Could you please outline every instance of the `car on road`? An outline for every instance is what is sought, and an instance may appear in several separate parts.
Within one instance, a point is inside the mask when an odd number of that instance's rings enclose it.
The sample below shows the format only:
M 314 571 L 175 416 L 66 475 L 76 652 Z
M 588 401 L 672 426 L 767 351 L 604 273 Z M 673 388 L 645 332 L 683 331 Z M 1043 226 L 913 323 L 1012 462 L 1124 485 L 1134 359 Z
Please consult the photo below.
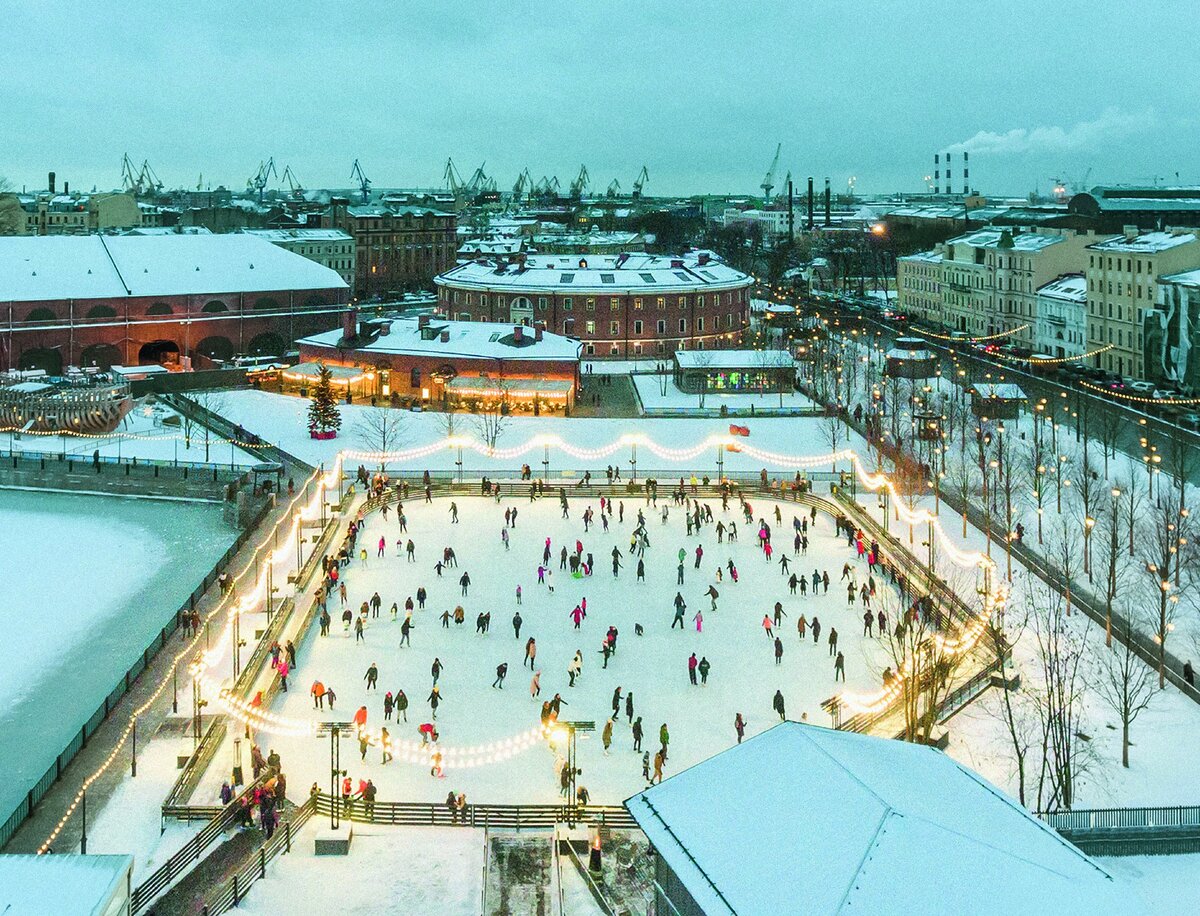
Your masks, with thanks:
M 1127 382 L 1127 387 L 1132 391 L 1138 394 L 1147 395 L 1154 391 L 1155 385 L 1151 382 L 1140 380 Z

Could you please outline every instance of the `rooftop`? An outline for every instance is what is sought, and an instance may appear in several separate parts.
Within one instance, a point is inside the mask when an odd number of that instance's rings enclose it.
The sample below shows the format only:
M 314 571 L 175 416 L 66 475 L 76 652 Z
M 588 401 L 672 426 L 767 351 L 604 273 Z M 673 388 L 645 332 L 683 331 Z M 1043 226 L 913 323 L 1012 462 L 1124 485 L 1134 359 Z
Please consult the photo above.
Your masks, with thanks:
M 366 354 L 432 356 L 488 359 L 573 361 L 579 358 L 580 344 L 577 340 L 545 331 L 541 341 L 536 340 L 535 329 L 523 327 L 521 342 L 516 341 L 514 324 L 494 322 L 457 321 L 432 317 L 426 327 L 420 327 L 420 317 L 384 320 L 376 323 L 382 332 L 372 340 L 360 342 L 348 348 L 340 347 L 344 332 L 340 329 L 307 337 L 298 341 L 298 345 L 342 350 L 347 349 Z M 448 334 L 448 341 L 441 340 L 443 331 Z
M 1085 276 L 1080 273 L 1072 273 L 1062 275 L 1038 288 L 1037 293 L 1042 296 L 1074 302 L 1085 302 L 1087 297 L 1087 286 Z
M 793 368 L 795 364 L 793 358 L 789 352 L 782 350 L 767 350 L 739 349 L 737 350 L 700 350 L 678 351 L 674 354 L 676 363 L 683 369 L 744 369 Z
M 699 907 L 708 914 L 931 914 L 1055 913 L 1068 916 L 1102 913 L 1143 914 L 1144 907 L 1100 866 L 981 778 L 934 748 L 787 721 L 629 799 L 625 805 Z
M 36 855 L 0 855 L 0 913 L 23 914 L 54 914 L 58 916 L 92 916 L 97 913 L 114 912 L 109 908 L 111 899 L 125 899 L 127 876 L 132 868 L 133 858 L 127 855 L 78 855 L 74 854 Z
M 985 228 L 950 239 L 946 244 L 963 245 L 974 248 L 1000 249 L 1029 252 L 1037 252 L 1063 241 L 1064 235 L 1041 232 L 1017 232 L 1002 228 Z M 1011 248 L 1007 243 L 1007 239 L 1011 239 Z
M 252 235 L 276 244 L 287 242 L 314 242 L 351 241 L 351 235 L 339 229 L 325 228 L 314 228 L 312 229 L 246 229 L 242 230 L 244 234 Z
M 346 212 L 351 216 L 365 218 L 391 216 L 413 216 L 420 217 L 428 215 L 437 216 L 450 216 L 451 214 L 431 208 L 407 205 L 390 207 L 379 205 L 352 205 L 346 207 Z
M 914 262 L 941 263 L 944 259 L 943 252 L 936 250 L 929 250 L 898 258 L 896 260 Z
M 157 236 L 25 236 L 0 238 L 0 300 L 21 302 L 74 299 L 141 297 L 346 288 L 346 283 L 336 272 L 254 236 L 243 234 L 196 235 L 174 234 Z
M 749 276 L 727 265 L 711 252 L 695 251 L 686 254 L 667 257 L 638 252 L 611 255 L 579 254 L 554 255 L 530 254 L 523 264 L 482 260 L 462 264 L 436 277 L 436 284 L 483 289 L 528 290 L 552 290 L 565 294 L 572 292 L 600 294 L 622 292 L 688 292 L 710 286 L 722 289 L 747 285 L 752 281 Z
M 1124 235 L 1116 236 L 1088 246 L 1089 250 L 1147 254 L 1160 252 L 1196 241 L 1196 233 L 1189 231 L 1154 231 L 1140 233 L 1130 238 Z M 1199 209 L 1200 201 L 1196 201 Z
M 1193 287 L 1200 287 L 1200 269 L 1196 269 L 1160 278 L 1161 282 L 1178 284 Z

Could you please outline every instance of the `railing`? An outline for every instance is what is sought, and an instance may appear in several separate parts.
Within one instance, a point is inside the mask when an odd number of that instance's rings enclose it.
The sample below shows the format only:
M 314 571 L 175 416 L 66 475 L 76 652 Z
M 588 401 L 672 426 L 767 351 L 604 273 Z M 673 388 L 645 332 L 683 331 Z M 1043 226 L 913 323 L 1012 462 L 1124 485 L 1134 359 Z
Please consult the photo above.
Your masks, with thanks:
M 181 414 L 192 418 L 202 425 L 215 432 L 224 438 L 237 440 L 239 447 L 269 460 L 308 472 L 315 469 L 293 455 L 272 444 L 265 441 L 210 410 L 183 394 L 162 394 L 161 400 Z
M 78 734 L 74 736 L 39 780 L 30 787 L 24 799 L 0 827 L 0 849 L 10 842 L 22 823 L 31 816 L 34 809 L 61 777 L 68 764 L 73 760 L 150 663 L 175 631 L 184 612 L 190 612 L 244 544 L 251 536 L 269 508 L 264 504 L 249 525 L 239 533 L 234 542 L 204 576 L 183 605 L 173 613 L 170 620 L 159 632 L 83 726 Z
M 237 872 L 229 880 L 214 897 L 205 904 L 204 911 L 208 916 L 217 916 L 238 905 L 255 882 L 266 877 L 266 865 L 281 853 L 290 853 L 294 837 L 315 812 L 314 800 L 310 798 L 302 805 L 293 810 L 289 819 L 280 824 L 271 838 L 259 848 L 256 854 Z
M 48 464 L 51 468 L 65 469 L 69 473 L 91 471 L 98 475 L 104 474 L 108 468 L 124 468 L 126 477 L 141 469 L 145 469 L 155 477 L 186 479 L 197 474 L 210 475 L 213 481 L 241 482 L 249 469 L 248 465 L 213 462 L 181 461 L 170 459 L 151 459 L 133 456 L 124 458 L 111 455 L 89 455 L 59 450 L 47 451 L 33 451 L 14 448 L 11 440 L 8 449 L 0 451 L 0 455 L 15 470 L 27 469 L 21 465 L 37 465 L 37 470 L 45 470 Z M 163 470 L 180 473 L 162 474 Z
M 606 916 L 617 916 L 616 911 L 597 884 L 578 854 L 570 841 L 563 841 L 569 857 L 584 881 L 594 901 Z
M 522 805 L 470 804 L 460 811 L 454 811 L 442 804 L 411 802 L 367 802 L 357 799 L 346 801 L 322 793 L 315 797 L 317 814 L 331 815 L 333 803 L 340 805 L 340 818 L 357 822 L 403 826 L 452 826 L 512 830 L 534 829 L 539 830 L 552 829 L 560 823 L 578 823 L 605 826 L 615 829 L 637 829 L 637 824 L 625 808 L 618 806 L 592 806 L 536 804 Z
M 1091 855 L 1108 856 L 1181 854 L 1200 852 L 1200 806 L 1163 807 L 1114 809 L 1084 809 L 1050 812 L 1039 812 L 1038 816 L 1070 842 Z
M 239 796 L 227 805 L 213 807 L 209 822 L 161 866 L 133 890 L 131 898 L 131 913 L 135 915 L 143 910 L 178 877 L 195 864 L 210 845 L 242 817 L 242 801 L 252 795 L 258 782 L 248 785 Z
M 1086 830 L 1120 828 L 1200 827 L 1200 806 L 1175 806 L 1165 807 L 1112 808 L 1108 809 L 1078 809 L 1048 812 L 1038 812 L 1037 816 L 1056 830 Z
M 227 732 L 227 724 L 225 715 L 216 715 L 212 720 L 179 774 L 162 807 L 163 830 L 167 817 L 185 820 L 196 820 L 196 815 L 187 808 L 184 803 L 191 795 Z

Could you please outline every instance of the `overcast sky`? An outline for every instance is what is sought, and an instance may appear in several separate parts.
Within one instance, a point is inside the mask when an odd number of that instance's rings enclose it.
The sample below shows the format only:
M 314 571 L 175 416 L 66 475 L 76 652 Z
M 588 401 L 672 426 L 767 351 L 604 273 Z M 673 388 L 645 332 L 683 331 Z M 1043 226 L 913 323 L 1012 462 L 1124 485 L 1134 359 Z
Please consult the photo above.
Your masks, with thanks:
M 377 186 L 439 186 L 447 156 L 466 177 L 481 162 L 506 190 L 526 165 L 535 178 L 556 174 L 565 187 L 584 162 L 600 190 L 616 177 L 627 190 L 644 163 L 650 171 L 647 193 L 756 192 L 778 143 L 783 146 L 777 179 L 831 176 L 836 190 L 855 174 L 860 191 L 920 190 L 936 151 L 971 149 L 972 185 L 989 194 L 1047 191 L 1056 176 L 1100 182 L 1200 181 L 1200 79 L 1195 75 L 1198 1 L 980 2 L 961 0 L 737 2 L 505 2 L 253 3 L 94 1 L 85 3 L 9 2 L 4 9 L 6 40 L 0 44 L 0 174 L 19 186 L 44 188 L 48 169 L 80 189 L 118 186 L 122 153 L 150 162 L 167 185 L 243 185 L 264 158 L 290 165 L 305 186 L 346 186 L 355 157 Z

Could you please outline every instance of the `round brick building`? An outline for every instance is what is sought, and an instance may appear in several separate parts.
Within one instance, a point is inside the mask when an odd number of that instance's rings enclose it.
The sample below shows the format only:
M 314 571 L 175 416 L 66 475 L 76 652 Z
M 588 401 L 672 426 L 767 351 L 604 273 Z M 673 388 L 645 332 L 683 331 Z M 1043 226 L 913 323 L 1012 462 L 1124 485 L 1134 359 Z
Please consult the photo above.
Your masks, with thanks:
M 737 348 L 748 325 L 751 277 L 734 269 L 709 252 L 699 251 L 677 256 L 659 256 L 642 253 L 550 255 L 524 254 L 466 262 L 436 277 L 439 314 L 458 320 L 540 325 L 553 332 L 578 339 L 582 346 L 581 358 L 667 358 L 677 349 L 688 350 Z

